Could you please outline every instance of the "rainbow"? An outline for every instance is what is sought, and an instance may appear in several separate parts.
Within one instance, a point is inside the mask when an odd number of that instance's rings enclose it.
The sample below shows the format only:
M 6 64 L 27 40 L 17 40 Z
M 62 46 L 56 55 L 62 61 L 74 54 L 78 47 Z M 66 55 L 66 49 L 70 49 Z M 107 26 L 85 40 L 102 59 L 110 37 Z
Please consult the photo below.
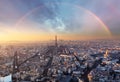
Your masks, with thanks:
M 99 17 L 92 12 L 80 6 L 76 5 L 75 6 L 77 7 L 83 10 L 84 10 L 91 15 L 101 24 L 103 29 L 107 32 L 107 34 L 111 36 L 112 34 L 108 26 L 106 25 L 105 24 Z
M 87 13 L 94 17 L 102 26 L 102 27 L 111 38 L 112 34 L 108 26 L 106 25 L 105 24 L 99 17 L 89 10 L 86 9 L 80 6 L 71 4 L 69 3 L 61 3 L 67 5 L 71 5 L 83 10 Z M 40 8 L 45 7 L 43 6 L 39 6 L 35 8 L 30 11 L 23 16 L 16 22 L 15 27 L 16 27 L 21 23 L 22 23 L 25 18 L 34 12 L 35 12 Z M 55 3 L 58 4 L 60 3 Z

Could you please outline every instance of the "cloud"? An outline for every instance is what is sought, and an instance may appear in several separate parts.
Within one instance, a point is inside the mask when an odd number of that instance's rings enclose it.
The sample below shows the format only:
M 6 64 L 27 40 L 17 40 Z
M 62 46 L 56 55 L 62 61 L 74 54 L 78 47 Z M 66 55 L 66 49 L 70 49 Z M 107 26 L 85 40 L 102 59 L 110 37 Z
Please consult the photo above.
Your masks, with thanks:
M 119 24 L 119 20 L 120 21 L 118 17 L 120 16 L 120 4 L 119 6 L 120 1 L 112 0 L 71 0 L 30 0 L 11 0 L 13 1 L 7 0 L 1 0 L 0 3 L 0 22 L 5 23 L 9 28 L 13 28 L 12 26 L 28 13 L 31 13 L 25 17 L 19 25 L 19 28 L 26 30 L 25 29 L 29 31 L 29 29 L 43 30 L 44 32 L 57 33 L 64 34 L 77 33 L 75 34 L 81 33 L 81 34 L 86 32 L 94 34 L 97 28 L 93 29 L 95 27 L 101 27 L 100 25 L 96 23 L 94 17 L 92 18 L 85 18 L 87 17 L 87 13 L 85 11 L 78 8 L 75 5 L 80 6 L 92 12 L 102 20 L 111 30 L 114 35 L 116 35 L 120 34 L 118 30 L 120 30 Z M 85 31 L 88 30 L 90 31 Z M 22 28 L 23 27 L 25 28 Z

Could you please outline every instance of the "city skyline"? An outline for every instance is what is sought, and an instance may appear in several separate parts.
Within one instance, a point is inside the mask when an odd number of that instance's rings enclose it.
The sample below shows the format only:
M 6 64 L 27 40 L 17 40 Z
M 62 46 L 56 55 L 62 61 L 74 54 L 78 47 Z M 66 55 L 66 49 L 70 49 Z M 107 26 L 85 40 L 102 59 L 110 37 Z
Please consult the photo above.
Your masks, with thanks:
M 13 1 L 5 0 L 0 0 L 0 41 L 37 41 L 52 40 L 55 35 L 58 35 L 59 38 L 65 40 L 74 40 L 93 39 L 106 39 L 119 38 L 120 34 L 119 29 L 120 31 L 119 23 L 120 7 L 119 5 L 120 1 L 109 0 L 103 1 L 105 0 L 91 0 L 93 1 L 85 0 L 75 0 L 77 1 L 69 0 L 65 0 L 67 1 L 61 0 L 62 1 L 56 0 L 50 0 L 52 1 L 44 0 L 17 0 L 11 0 Z

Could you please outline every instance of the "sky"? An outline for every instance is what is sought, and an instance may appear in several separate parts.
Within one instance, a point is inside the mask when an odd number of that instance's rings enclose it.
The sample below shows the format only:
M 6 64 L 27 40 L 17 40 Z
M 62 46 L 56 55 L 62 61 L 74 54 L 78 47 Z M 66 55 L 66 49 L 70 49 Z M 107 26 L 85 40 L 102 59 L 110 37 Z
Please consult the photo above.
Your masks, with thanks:
M 47 40 L 51 40 L 57 34 L 60 39 L 69 40 L 74 40 L 89 39 L 118 38 L 120 37 L 120 18 L 119 20 L 120 14 L 120 0 L 0 0 L 0 41 L 34 41 Z

